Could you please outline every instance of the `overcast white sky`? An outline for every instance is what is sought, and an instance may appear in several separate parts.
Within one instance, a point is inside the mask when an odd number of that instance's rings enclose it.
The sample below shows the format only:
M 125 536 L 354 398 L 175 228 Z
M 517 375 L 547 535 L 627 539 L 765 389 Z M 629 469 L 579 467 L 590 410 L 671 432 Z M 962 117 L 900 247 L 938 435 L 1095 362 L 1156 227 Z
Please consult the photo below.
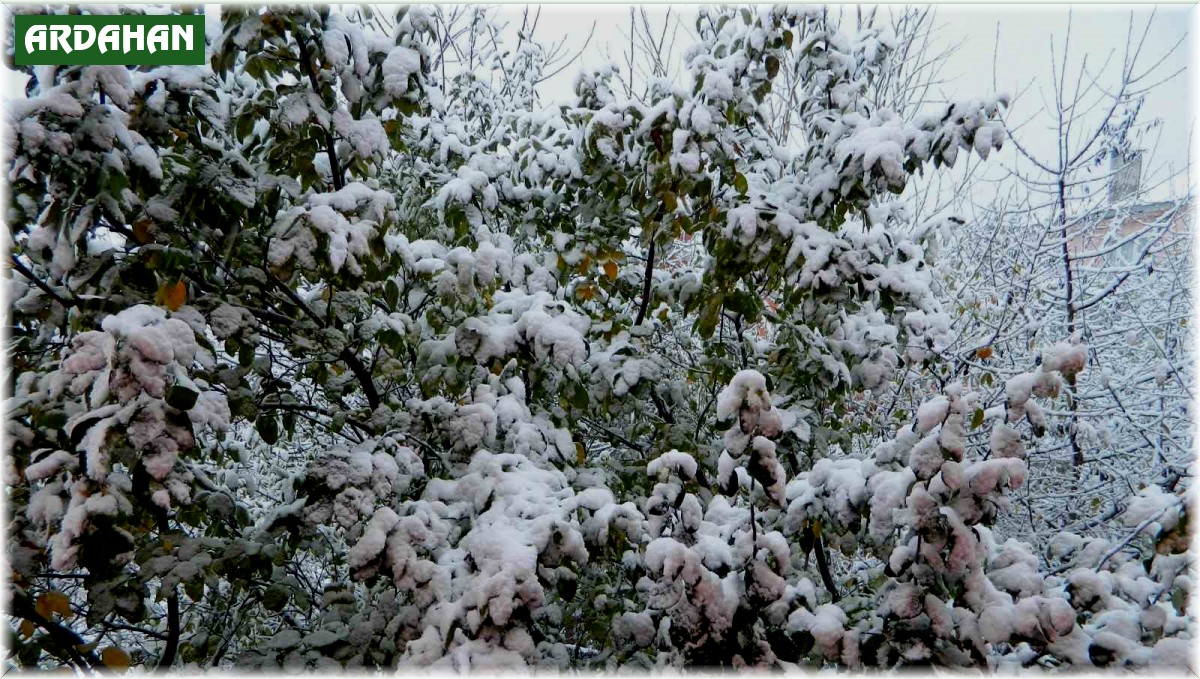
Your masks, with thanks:
M 1174 44 L 1185 41 L 1154 71 L 1164 77 L 1177 71 L 1185 71 L 1148 94 L 1138 120 L 1160 119 L 1162 125 L 1150 133 L 1142 145 L 1148 151 L 1146 185 L 1160 185 L 1153 198 L 1183 193 L 1187 184 L 1185 172 L 1195 120 L 1187 70 L 1192 54 L 1188 32 L 1196 13 L 1195 5 L 937 5 L 938 36 L 944 46 L 962 43 L 945 65 L 942 93 L 946 100 L 997 93 L 1019 94 L 1010 112 L 1010 122 L 1032 121 L 1018 129 L 1018 134 L 1035 153 L 1054 154 L 1056 134 L 1049 127 L 1044 103 L 1052 96 L 1052 47 L 1060 58 L 1071 21 L 1068 74 L 1072 82 L 1086 54 L 1089 73 L 1097 73 L 1108 58 L 1109 66 L 1096 76 L 1099 82 L 1111 85 L 1119 73 L 1132 20 L 1135 43 L 1148 24 L 1149 30 L 1139 62 L 1147 66 L 1157 63 Z M 590 68 L 611 61 L 623 63 L 622 51 L 628 49 L 628 5 L 543 4 L 537 34 L 543 42 L 567 36 L 569 45 L 581 46 L 594 21 L 596 33 L 582 56 L 581 65 Z M 570 97 L 578 65 L 544 84 L 543 95 L 547 100 Z M 523 5 L 504 5 L 498 15 L 519 27 Z M 674 6 L 672 11 L 686 18 L 681 24 L 691 30 L 696 6 Z M 668 5 L 647 5 L 646 9 L 659 23 L 666 14 Z M 681 32 L 679 51 L 693 42 Z M 1001 156 L 1006 162 L 1012 162 L 1012 145 Z M 1176 178 L 1168 186 L 1161 181 L 1170 175 Z M 993 86 L 993 62 L 996 66 Z
M 1051 93 L 1051 46 L 1060 56 L 1067 35 L 1068 15 L 1071 22 L 1068 74 L 1077 74 L 1084 55 L 1092 73 L 1109 57 L 1113 60 L 1098 78 L 1108 85 L 1119 71 L 1132 19 L 1136 39 L 1149 23 L 1141 64 L 1152 65 L 1183 38 L 1185 42 L 1154 70 L 1163 76 L 1187 69 L 1194 52 L 1188 38 L 1189 28 L 1197 19 L 1195 5 L 1024 5 L 948 4 L 936 6 L 938 36 L 943 46 L 960 45 L 945 64 L 941 98 L 954 99 L 1003 92 L 1019 94 L 1010 112 L 1010 123 L 1029 121 L 1017 133 L 1035 153 L 1054 154 L 1055 141 L 1043 103 Z M 621 63 L 627 46 L 629 4 L 563 4 L 543 5 L 537 35 L 542 42 L 566 38 L 570 47 L 580 48 L 594 22 L 596 30 L 580 61 L 542 86 L 545 101 L 571 97 L 574 78 L 580 68 L 593 68 L 609 61 Z M 1160 185 L 1153 198 L 1184 193 L 1188 180 L 1185 174 L 1195 123 L 1190 73 L 1186 72 L 1148 93 L 1139 120 L 1158 119 L 1161 123 L 1141 145 L 1148 151 L 1146 185 Z M 680 52 L 693 42 L 690 33 L 697 5 L 676 5 L 671 11 L 685 18 L 676 51 Z M 498 18 L 511 20 L 515 31 L 525 5 L 509 4 L 498 8 Z M 653 20 L 661 23 L 669 5 L 645 5 Z M 215 30 L 219 30 L 218 5 L 205 5 Z M 6 76 L 7 90 L 15 95 L 22 84 Z M 1014 154 L 1010 144 L 1001 157 L 1011 163 Z M 993 85 L 993 62 L 997 66 Z

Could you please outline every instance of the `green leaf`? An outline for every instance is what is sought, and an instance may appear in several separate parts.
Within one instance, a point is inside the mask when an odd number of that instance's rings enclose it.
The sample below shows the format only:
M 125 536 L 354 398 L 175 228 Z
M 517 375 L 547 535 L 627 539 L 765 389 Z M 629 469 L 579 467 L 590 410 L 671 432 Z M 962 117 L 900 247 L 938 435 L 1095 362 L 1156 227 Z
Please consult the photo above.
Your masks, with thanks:
M 400 289 L 397 283 L 393 279 L 389 279 L 385 282 L 384 291 L 384 298 L 389 308 L 393 309 L 397 308 L 400 296 Z
M 177 383 L 170 388 L 166 395 L 166 402 L 172 407 L 184 411 L 190 410 L 196 404 L 200 390 L 189 384 Z
M 331 419 L 329 427 L 331 431 L 336 433 L 341 431 L 344 427 L 347 421 L 347 416 L 344 412 L 336 412 Z
M 718 321 L 722 303 L 722 296 L 718 295 L 714 295 L 709 298 L 695 323 L 695 328 L 699 335 L 705 339 L 709 338 L 713 335 Z
M 661 197 L 664 207 L 667 212 L 674 212 L 677 208 L 677 198 L 674 192 L 668 191 L 664 191 L 661 195 Z
M 255 427 L 263 441 L 271 446 L 279 440 L 279 426 L 278 422 L 273 415 L 264 414 L 259 416 L 255 423 Z
M 42 416 L 39 421 L 39 425 L 48 429 L 60 429 L 64 428 L 68 420 L 66 412 L 62 410 L 54 410 Z
M 250 115 L 243 115 L 238 118 L 235 127 L 236 137 L 239 139 L 244 139 L 250 136 L 256 119 Z
M 248 368 L 253 364 L 255 356 L 255 347 L 250 344 L 238 344 L 238 362 L 241 367 Z
M 984 410 L 981 408 L 976 408 L 973 415 L 971 422 L 971 428 L 974 429 L 978 428 L 983 423 L 984 419 Z
M 747 194 L 748 190 L 748 182 L 745 176 L 741 173 L 737 173 L 734 178 L 733 183 L 734 188 L 738 191 L 739 194 L 743 196 Z
M 768 77 L 774 79 L 778 73 L 780 66 L 779 59 L 772 55 L 769 55 L 766 60 L 766 66 Z
M 268 610 L 275 612 L 281 611 L 286 605 L 289 599 L 289 591 L 287 587 L 280 583 L 275 583 L 266 588 L 263 595 L 262 602 L 264 607 Z
M 193 601 L 198 601 L 202 600 L 205 584 L 203 579 L 199 578 L 192 579 L 184 584 L 184 590 L 188 597 Z
M 886 312 L 891 313 L 895 311 L 895 300 L 890 290 L 882 287 L 879 291 L 879 297 L 880 307 Z

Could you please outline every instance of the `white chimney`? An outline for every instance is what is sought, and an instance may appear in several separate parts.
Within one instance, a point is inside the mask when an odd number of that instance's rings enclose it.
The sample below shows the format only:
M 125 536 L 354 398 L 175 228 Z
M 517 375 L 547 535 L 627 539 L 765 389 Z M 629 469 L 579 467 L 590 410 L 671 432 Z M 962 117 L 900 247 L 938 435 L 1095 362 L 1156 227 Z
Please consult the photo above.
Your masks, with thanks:
M 1137 193 L 1140 188 L 1140 178 L 1142 166 L 1142 156 L 1141 151 L 1132 152 L 1127 156 L 1115 151 L 1110 154 L 1110 178 L 1108 190 L 1110 203 L 1116 203 L 1129 196 Z

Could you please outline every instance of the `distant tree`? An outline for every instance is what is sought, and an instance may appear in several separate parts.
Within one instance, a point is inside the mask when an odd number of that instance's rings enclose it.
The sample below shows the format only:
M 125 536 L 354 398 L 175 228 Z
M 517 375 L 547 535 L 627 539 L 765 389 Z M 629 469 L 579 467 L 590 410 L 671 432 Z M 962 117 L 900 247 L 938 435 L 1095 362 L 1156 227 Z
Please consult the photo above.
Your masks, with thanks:
M 953 230 L 942 243 L 943 286 L 956 302 L 955 341 L 946 348 L 951 360 L 941 366 L 943 381 L 969 373 L 993 385 L 1037 363 L 1047 340 L 1073 336 L 1088 345 L 1089 370 L 1068 379 L 1065 393 L 1040 424 L 1047 433 L 1036 450 L 1030 482 L 1019 497 L 1024 508 L 1010 517 L 1042 548 L 1061 530 L 1112 537 L 1122 533 L 1111 520 L 1130 506 L 1131 496 L 1151 483 L 1171 492 L 1189 472 L 1194 441 L 1189 413 L 1194 379 L 1189 341 L 1192 298 L 1190 246 L 1195 215 L 1190 197 L 1174 198 L 1163 187 L 1176 178 L 1165 175 L 1150 146 L 1159 123 L 1138 118 L 1145 94 L 1178 76 L 1160 66 L 1180 45 L 1163 45 L 1157 53 L 1146 41 L 1154 16 L 1143 26 L 1131 20 L 1125 53 L 1093 67 L 1094 58 L 1069 52 L 1070 32 L 1053 45 L 1053 97 L 1046 110 L 1023 113 L 1029 124 L 1048 122 L 1060 143 L 1048 153 L 1033 147 L 1018 127 L 1009 127 L 1017 158 L 999 182 L 1000 196 L 992 203 L 963 209 L 978 216 Z
M 405 8 L 386 20 L 364 10 L 227 7 L 208 68 L 38 67 L 10 111 L 9 192 L 12 383 L 4 470 L 8 496 L 12 666 L 27 668 L 435 668 L 728 666 L 823 667 L 1183 664 L 1189 639 L 1186 479 L 1170 493 L 1148 488 L 1124 514 L 1132 529 L 1118 542 L 1062 535 L 1054 573 L 1029 546 L 991 531 L 1026 478 L 1025 442 L 1039 434 L 1038 413 L 1086 367 L 1085 344 L 1044 340 L 1041 363 L 1007 377 L 1003 403 L 965 379 L 947 383 L 892 431 L 886 417 L 851 417 L 892 385 L 901 364 L 936 371 L 949 323 L 935 291 L 930 243 L 938 224 L 910 223 L 899 197 L 914 172 L 1000 147 L 1002 100 L 986 97 L 903 116 L 869 99 L 895 46 L 877 27 L 847 32 L 824 9 L 734 8 L 699 12 L 684 83 L 653 79 L 643 100 L 622 95 L 611 68 L 579 75 L 573 103 L 542 109 L 535 90 L 550 58 L 523 30 L 509 52 L 485 13 Z M 772 138 L 764 106 L 785 62 L 794 70 L 803 146 L 795 150 Z M 688 237 L 699 246 L 691 259 L 668 259 L 670 245 Z

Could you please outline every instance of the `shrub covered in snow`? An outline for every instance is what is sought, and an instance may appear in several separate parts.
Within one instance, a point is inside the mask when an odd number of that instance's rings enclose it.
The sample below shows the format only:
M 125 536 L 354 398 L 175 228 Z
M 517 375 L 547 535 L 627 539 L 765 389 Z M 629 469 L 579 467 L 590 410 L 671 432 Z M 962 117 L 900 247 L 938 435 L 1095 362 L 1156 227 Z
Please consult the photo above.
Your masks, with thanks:
M 528 35 L 499 50 L 500 31 L 480 8 L 461 32 L 443 10 L 403 9 L 392 18 L 349 9 L 226 8 L 204 68 L 37 67 L 8 117 L 14 383 L 4 468 L 9 499 L 15 660 L 20 666 L 310 668 L 642 668 L 688 666 L 834 667 L 1180 666 L 1190 642 L 1189 483 L 1151 487 L 1130 503 L 1119 542 L 1063 534 L 1049 554 L 993 529 L 1031 473 L 1025 445 L 1044 431 L 1062 379 L 1086 369 L 1086 347 L 1069 341 L 1046 348 L 1040 364 L 984 394 L 953 381 L 900 422 L 851 415 L 888 390 L 898 369 L 934 361 L 948 328 L 930 281 L 934 224 L 914 223 L 896 197 L 912 175 L 1000 147 L 999 98 L 958 102 L 906 119 L 874 103 L 867 91 L 893 62 L 894 37 L 870 27 L 847 33 L 821 8 L 760 7 L 701 11 L 683 82 L 654 81 L 645 100 L 620 96 L 612 67 L 578 77 L 574 101 L 544 108 L 534 96 L 549 57 Z M 784 66 L 803 84 L 796 106 L 806 137 L 799 148 L 774 141 L 762 107 Z

